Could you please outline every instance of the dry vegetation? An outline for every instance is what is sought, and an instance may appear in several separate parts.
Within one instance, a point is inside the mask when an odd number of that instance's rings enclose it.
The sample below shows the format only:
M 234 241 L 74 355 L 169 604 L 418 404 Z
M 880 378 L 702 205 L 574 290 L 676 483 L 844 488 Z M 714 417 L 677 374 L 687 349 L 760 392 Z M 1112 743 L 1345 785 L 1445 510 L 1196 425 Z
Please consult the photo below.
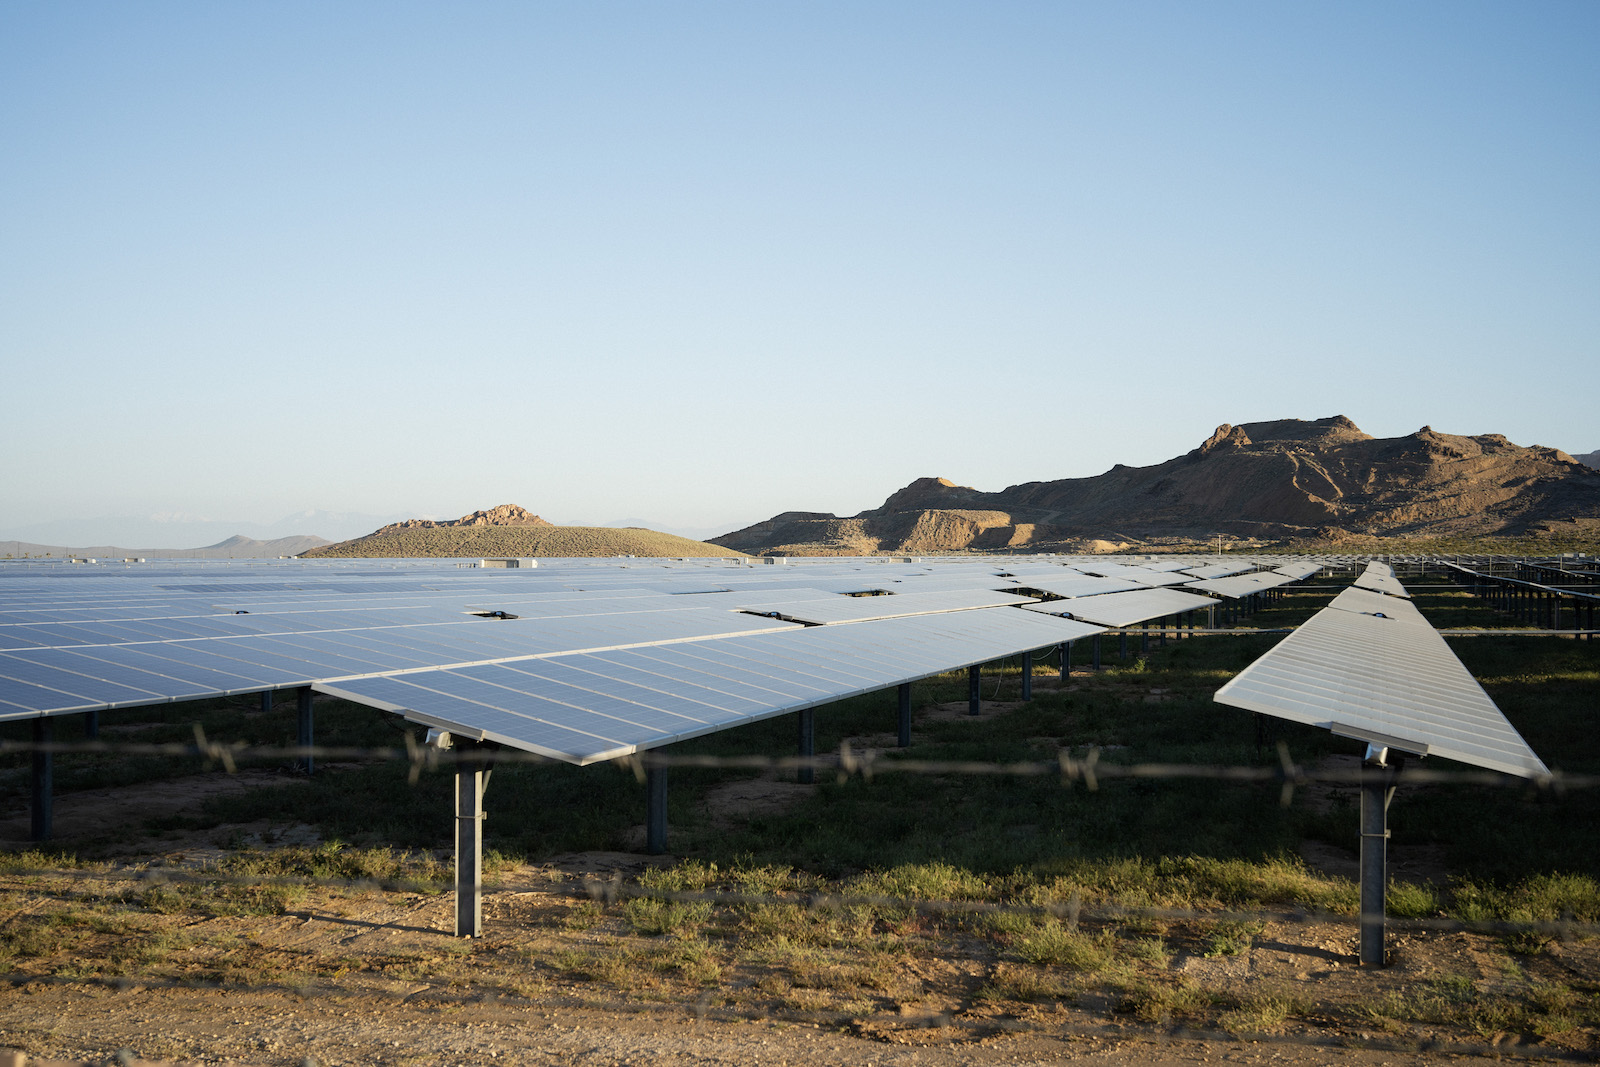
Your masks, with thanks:
M 1194 865 L 1176 882 L 1130 868 L 1120 884 L 1022 886 L 937 864 L 903 866 L 832 881 L 784 867 L 687 862 L 662 867 L 628 855 L 579 855 L 533 865 L 498 863 L 486 899 L 486 936 L 473 942 L 452 938 L 448 868 L 429 856 L 330 845 L 81 864 L 58 873 L 61 856 L 13 855 L 0 877 L 9 919 L 0 934 L 0 964 L 10 973 L 0 1015 L 7 1042 L 37 1054 L 101 1055 L 119 1046 L 171 1059 L 258 1063 L 405 1063 L 469 1063 L 524 1054 L 529 1031 L 580 1021 L 609 1030 L 624 1047 L 597 1062 L 622 1063 L 633 1050 L 668 1043 L 663 1031 L 701 1020 L 694 1063 L 751 1063 L 748 1023 L 776 1024 L 760 1040 L 798 1052 L 814 1030 L 853 1039 L 867 1058 L 874 1043 L 912 1047 L 927 1054 L 902 1063 L 970 1062 L 975 1043 L 1052 1060 L 1089 1038 L 1135 1040 L 1181 1031 L 1191 1040 L 1270 1042 L 1277 1063 L 1323 1063 L 1324 1047 L 1511 1049 L 1586 1055 L 1598 1048 L 1600 947 L 1586 938 L 1518 944 L 1490 933 L 1398 932 L 1392 966 L 1377 974 L 1353 966 L 1351 926 L 1343 922 L 1072 920 L 1029 910 L 961 911 L 963 902 L 1047 906 L 1070 900 L 1215 907 L 1247 886 L 1258 897 L 1319 900 L 1348 913 L 1353 887 L 1297 866 Z M 692 893 L 716 890 L 765 898 L 747 903 L 693 900 Z M 691 894 L 686 898 L 609 896 L 615 890 Z M 884 894 L 956 908 L 881 903 Z M 314 878 L 360 878 L 352 885 L 319 884 Z

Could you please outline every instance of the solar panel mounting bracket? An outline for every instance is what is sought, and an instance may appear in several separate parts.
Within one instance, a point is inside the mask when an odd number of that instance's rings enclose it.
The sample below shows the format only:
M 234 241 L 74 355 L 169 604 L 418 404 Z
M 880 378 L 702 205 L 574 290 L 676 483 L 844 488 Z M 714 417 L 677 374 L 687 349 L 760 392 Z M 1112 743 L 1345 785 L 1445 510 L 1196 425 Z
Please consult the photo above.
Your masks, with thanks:
M 1335 735 L 1363 741 L 1378 748 L 1391 749 L 1424 758 L 1429 752 L 1429 746 L 1425 743 L 1401 738 L 1364 728 L 1347 725 L 1331 721 L 1326 727 Z

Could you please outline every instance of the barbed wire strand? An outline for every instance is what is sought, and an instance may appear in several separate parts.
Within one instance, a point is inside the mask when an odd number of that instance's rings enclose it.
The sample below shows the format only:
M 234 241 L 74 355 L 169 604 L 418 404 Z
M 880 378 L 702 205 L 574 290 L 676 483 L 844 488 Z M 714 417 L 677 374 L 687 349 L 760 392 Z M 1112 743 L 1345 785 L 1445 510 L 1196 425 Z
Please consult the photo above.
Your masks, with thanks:
M 1283 784 L 1287 788 L 1314 785 L 1357 785 L 1387 772 L 1348 768 L 1314 768 L 1294 763 L 1281 741 L 1277 766 L 1150 762 L 1132 763 L 1107 762 L 1102 747 L 1084 744 L 1081 758 L 1063 747 L 1056 759 L 1004 762 L 992 761 L 915 759 L 898 755 L 896 749 L 858 748 L 846 738 L 837 755 L 796 756 L 681 754 L 650 751 L 609 761 L 641 778 L 654 767 L 770 771 L 832 771 L 840 781 L 855 777 L 868 781 L 878 774 L 983 775 L 1025 777 L 1060 776 L 1064 784 L 1081 784 L 1092 792 L 1105 779 L 1205 779 Z M 244 760 L 300 762 L 309 757 L 327 761 L 406 761 L 414 772 L 450 769 L 458 765 L 560 764 L 565 762 L 541 754 L 506 748 L 441 749 L 418 743 L 408 736 L 406 746 L 257 745 L 208 741 L 201 727 L 195 725 L 196 742 L 58 742 L 0 741 L 0 755 L 112 755 L 200 759 L 235 774 Z M 1600 787 L 1600 775 L 1555 772 L 1525 777 L 1488 770 L 1442 770 L 1408 764 L 1397 778 L 1401 784 L 1469 785 L 1555 793 Z M 1292 800 L 1292 791 L 1283 798 L 1285 805 Z

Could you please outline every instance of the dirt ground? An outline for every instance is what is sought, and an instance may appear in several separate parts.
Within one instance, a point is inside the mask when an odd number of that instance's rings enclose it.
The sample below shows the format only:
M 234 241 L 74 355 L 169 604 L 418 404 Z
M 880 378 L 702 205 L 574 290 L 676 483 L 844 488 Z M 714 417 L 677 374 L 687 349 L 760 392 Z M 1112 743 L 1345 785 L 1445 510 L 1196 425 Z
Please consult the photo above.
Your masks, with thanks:
M 1288 1012 L 1230 1034 L 1217 1017 L 1131 1013 L 1126 990 L 1024 966 L 979 933 L 920 919 L 902 931 L 909 949 L 872 965 L 833 955 L 800 969 L 713 948 L 689 958 L 671 936 L 646 936 L 627 926 L 618 904 L 597 905 L 586 886 L 636 876 L 671 859 L 627 853 L 584 853 L 501 871 L 484 895 L 485 936 L 472 942 L 454 938 L 451 893 L 321 884 L 278 914 L 216 915 L 194 907 L 152 908 L 135 877 L 201 877 L 240 844 L 266 849 L 317 842 L 311 828 L 259 824 L 221 827 L 179 838 L 141 839 L 131 827 L 212 791 L 267 783 L 214 774 L 133 790 L 101 790 L 58 799 L 58 827 L 125 824 L 130 836 L 108 865 L 69 874 L 0 875 L 0 933 L 15 932 L 51 914 L 68 914 L 6 963 L 11 979 L 0 987 L 0 1048 L 49 1059 L 104 1062 L 121 1050 L 164 1063 L 316 1064 L 874 1064 L 931 1067 L 959 1064 L 1428 1064 L 1484 1058 L 1594 1059 L 1600 1042 L 1586 1018 L 1546 1034 L 1495 1030 L 1492 1022 L 1418 1021 L 1390 1008 L 1447 977 L 1485 995 L 1531 983 L 1592 988 L 1600 981 L 1600 947 L 1589 941 L 1558 942 L 1516 961 L 1489 935 L 1422 930 L 1392 932 L 1392 965 L 1375 973 L 1357 967 L 1349 922 L 1267 923 L 1234 955 L 1206 955 L 1181 925 L 1166 931 L 1171 953 L 1141 964 L 1137 980 L 1158 991 L 1189 991 L 1222 1005 L 1292 1004 Z M 809 787 L 772 779 L 733 783 L 712 798 L 712 816 L 728 823 L 790 804 Z M 26 819 L 13 811 L 0 824 L 6 848 L 23 847 Z M 1041 984 L 1037 995 L 995 996 L 987 990 L 1025 980 Z M 1307 858 L 1336 872 L 1354 857 L 1327 854 Z M 893 743 L 875 736 L 856 740 L 857 750 Z

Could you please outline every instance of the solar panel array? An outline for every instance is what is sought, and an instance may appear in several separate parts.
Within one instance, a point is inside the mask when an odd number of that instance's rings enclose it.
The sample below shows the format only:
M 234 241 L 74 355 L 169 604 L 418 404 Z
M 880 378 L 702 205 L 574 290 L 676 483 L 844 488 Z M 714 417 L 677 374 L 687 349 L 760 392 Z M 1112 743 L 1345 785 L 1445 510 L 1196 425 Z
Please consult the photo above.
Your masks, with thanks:
M 1419 755 L 1438 755 L 1509 774 L 1531 777 L 1548 773 L 1545 766 L 1405 594 L 1355 587 L 1343 591 L 1325 608 L 1215 693 L 1219 703 L 1329 729 L 1337 734 Z M 1375 564 L 1368 585 L 1398 586 L 1387 565 Z
M 735 560 L 543 560 L 537 568 L 477 569 L 453 560 L 189 561 L 88 565 L 10 561 L 0 565 L 0 719 L 15 719 L 307 686 L 406 714 L 413 719 L 576 762 L 590 762 L 774 715 L 1213 603 L 1209 598 L 1168 589 L 1214 561 L 1173 557 L 1144 567 L 1088 558 L 1027 557 L 1002 559 L 741 561 Z
M 900 617 L 860 626 L 838 626 L 593 653 L 317 684 L 318 690 L 405 713 L 408 718 L 480 740 L 495 741 L 580 764 L 610 759 L 746 722 L 800 710 L 1098 632 L 1101 628 L 1004 609 Z

